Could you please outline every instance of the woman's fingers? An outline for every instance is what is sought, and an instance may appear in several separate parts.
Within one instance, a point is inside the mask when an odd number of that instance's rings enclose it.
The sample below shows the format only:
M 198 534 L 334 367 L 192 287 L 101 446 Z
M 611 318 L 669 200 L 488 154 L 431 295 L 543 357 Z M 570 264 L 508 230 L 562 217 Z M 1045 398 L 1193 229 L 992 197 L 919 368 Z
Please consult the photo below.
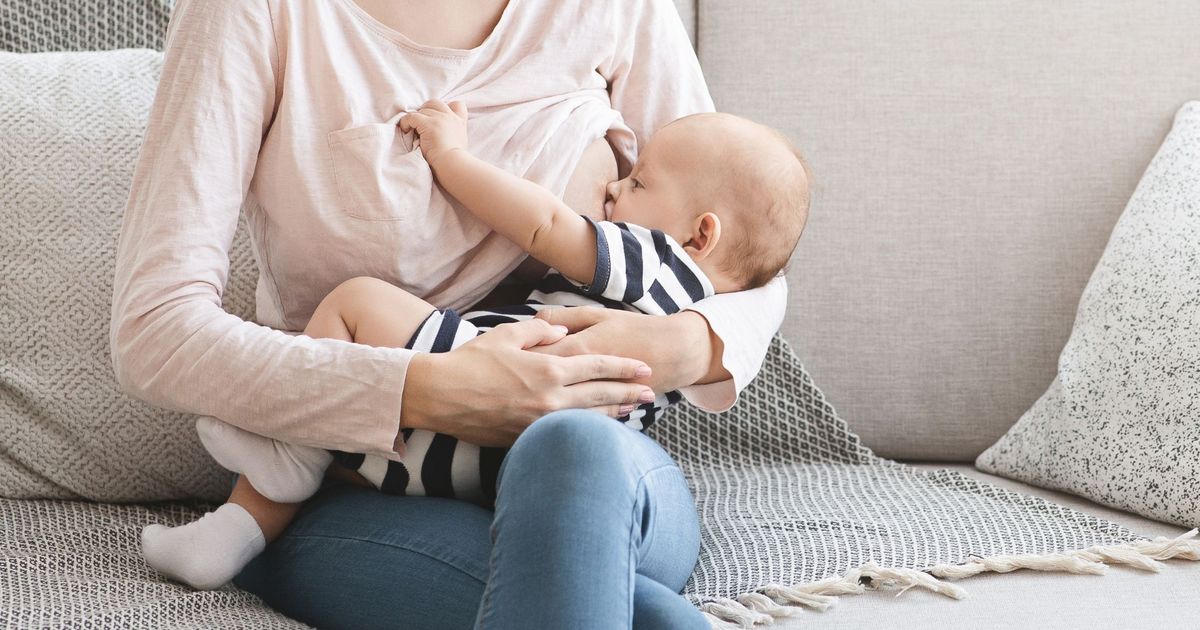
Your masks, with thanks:
M 468 112 L 465 104 L 461 101 L 451 101 L 448 105 L 449 109 L 455 114 L 464 119 L 468 119 Z
M 637 407 L 635 404 L 614 404 L 612 405 L 599 406 L 589 408 L 589 410 L 614 418 L 618 418 L 632 413 Z
M 624 383 L 613 381 L 590 381 L 569 386 L 562 392 L 565 399 L 562 403 L 560 408 L 582 408 L 615 406 L 619 411 L 622 406 L 645 404 L 654 401 L 655 396 L 652 390 L 643 385 Z M 628 411 L 613 415 L 624 415 Z
M 571 357 L 579 355 L 591 354 L 581 340 L 579 335 L 572 334 L 564 337 L 559 341 L 544 345 L 532 347 L 528 347 L 527 350 L 541 354 L 552 355 L 562 357 Z
M 578 355 L 558 358 L 564 377 L 563 384 L 573 384 L 591 381 L 616 380 L 629 380 L 649 377 L 652 369 L 640 360 L 604 355 Z M 636 385 L 637 388 L 649 390 L 643 385 Z
M 550 324 L 541 320 L 531 319 L 523 321 L 499 325 L 481 337 L 492 335 L 492 339 L 499 341 L 505 345 L 516 345 L 523 349 L 544 344 L 553 343 L 561 339 L 567 334 L 567 330 L 563 327 Z
M 571 333 L 587 328 L 616 315 L 619 311 L 597 307 L 569 307 L 565 308 L 555 308 L 541 309 L 536 313 L 537 318 L 552 324 L 564 326 Z

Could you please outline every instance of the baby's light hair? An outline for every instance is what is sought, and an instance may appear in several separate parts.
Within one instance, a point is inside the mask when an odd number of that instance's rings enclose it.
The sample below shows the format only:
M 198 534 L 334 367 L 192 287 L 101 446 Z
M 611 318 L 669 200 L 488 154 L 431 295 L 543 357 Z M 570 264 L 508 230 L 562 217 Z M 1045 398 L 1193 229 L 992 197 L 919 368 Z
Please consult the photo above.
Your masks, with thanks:
M 737 218 L 724 232 L 720 267 L 733 279 L 741 284 L 743 289 L 757 288 L 768 283 L 784 269 L 792 255 L 807 222 L 811 201 L 811 180 L 810 169 L 806 159 L 784 134 L 764 125 L 752 123 L 767 132 L 768 138 L 787 150 L 766 152 L 775 159 L 760 156 L 755 159 L 743 159 L 747 150 L 734 150 L 730 154 L 728 177 L 720 178 L 723 182 L 715 192 L 717 201 L 733 211 Z M 788 156 L 778 160 L 780 154 Z

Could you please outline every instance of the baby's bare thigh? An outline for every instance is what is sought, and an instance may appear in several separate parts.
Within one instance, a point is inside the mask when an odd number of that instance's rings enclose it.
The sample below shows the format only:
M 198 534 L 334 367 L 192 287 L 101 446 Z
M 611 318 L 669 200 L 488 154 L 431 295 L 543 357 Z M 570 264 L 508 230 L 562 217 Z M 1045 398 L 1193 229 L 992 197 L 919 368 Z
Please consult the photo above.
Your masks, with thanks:
M 366 345 L 388 347 L 404 347 L 421 324 L 436 308 L 424 300 L 388 282 L 373 277 L 356 277 L 342 283 L 327 295 L 318 308 L 328 307 L 335 310 L 344 322 L 354 342 Z

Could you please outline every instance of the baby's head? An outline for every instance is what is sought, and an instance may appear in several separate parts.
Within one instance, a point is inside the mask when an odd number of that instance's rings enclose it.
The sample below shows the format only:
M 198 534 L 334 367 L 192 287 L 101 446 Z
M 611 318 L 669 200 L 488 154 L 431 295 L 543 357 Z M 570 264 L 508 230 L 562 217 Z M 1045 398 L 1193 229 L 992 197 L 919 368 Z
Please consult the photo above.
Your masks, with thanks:
M 754 288 L 765 284 L 783 269 L 791 255 L 807 220 L 810 199 L 808 169 L 799 153 L 782 134 L 766 126 L 726 113 L 702 113 L 679 118 L 660 129 L 647 143 L 628 177 L 608 184 L 605 211 L 607 220 L 627 222 L 662 231 L 677 240 L 711 279 L 718 293 Z

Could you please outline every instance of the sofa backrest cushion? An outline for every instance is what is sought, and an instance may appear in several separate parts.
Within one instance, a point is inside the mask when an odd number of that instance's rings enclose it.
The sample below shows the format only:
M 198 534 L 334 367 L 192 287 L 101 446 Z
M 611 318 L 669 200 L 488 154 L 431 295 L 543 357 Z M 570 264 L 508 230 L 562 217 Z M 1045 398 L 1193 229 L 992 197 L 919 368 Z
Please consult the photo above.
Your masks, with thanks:
M 1012 2 L 833 0 L 699 0 L 697 16 L 699 56 L 718 108 L 748 116 L 784 130 L 808 156 L 817 183 L 810 222 L 789 272 L 791 309 L 783 332 L 834 403 L 867 444 L 885 456 L 969 461 L 1008 429 L 1044 391 L 1071 328 L 1078 299 L 1117 218 L 1181 104 L 1200 95 L 1200 4 L 1193 0 Z

